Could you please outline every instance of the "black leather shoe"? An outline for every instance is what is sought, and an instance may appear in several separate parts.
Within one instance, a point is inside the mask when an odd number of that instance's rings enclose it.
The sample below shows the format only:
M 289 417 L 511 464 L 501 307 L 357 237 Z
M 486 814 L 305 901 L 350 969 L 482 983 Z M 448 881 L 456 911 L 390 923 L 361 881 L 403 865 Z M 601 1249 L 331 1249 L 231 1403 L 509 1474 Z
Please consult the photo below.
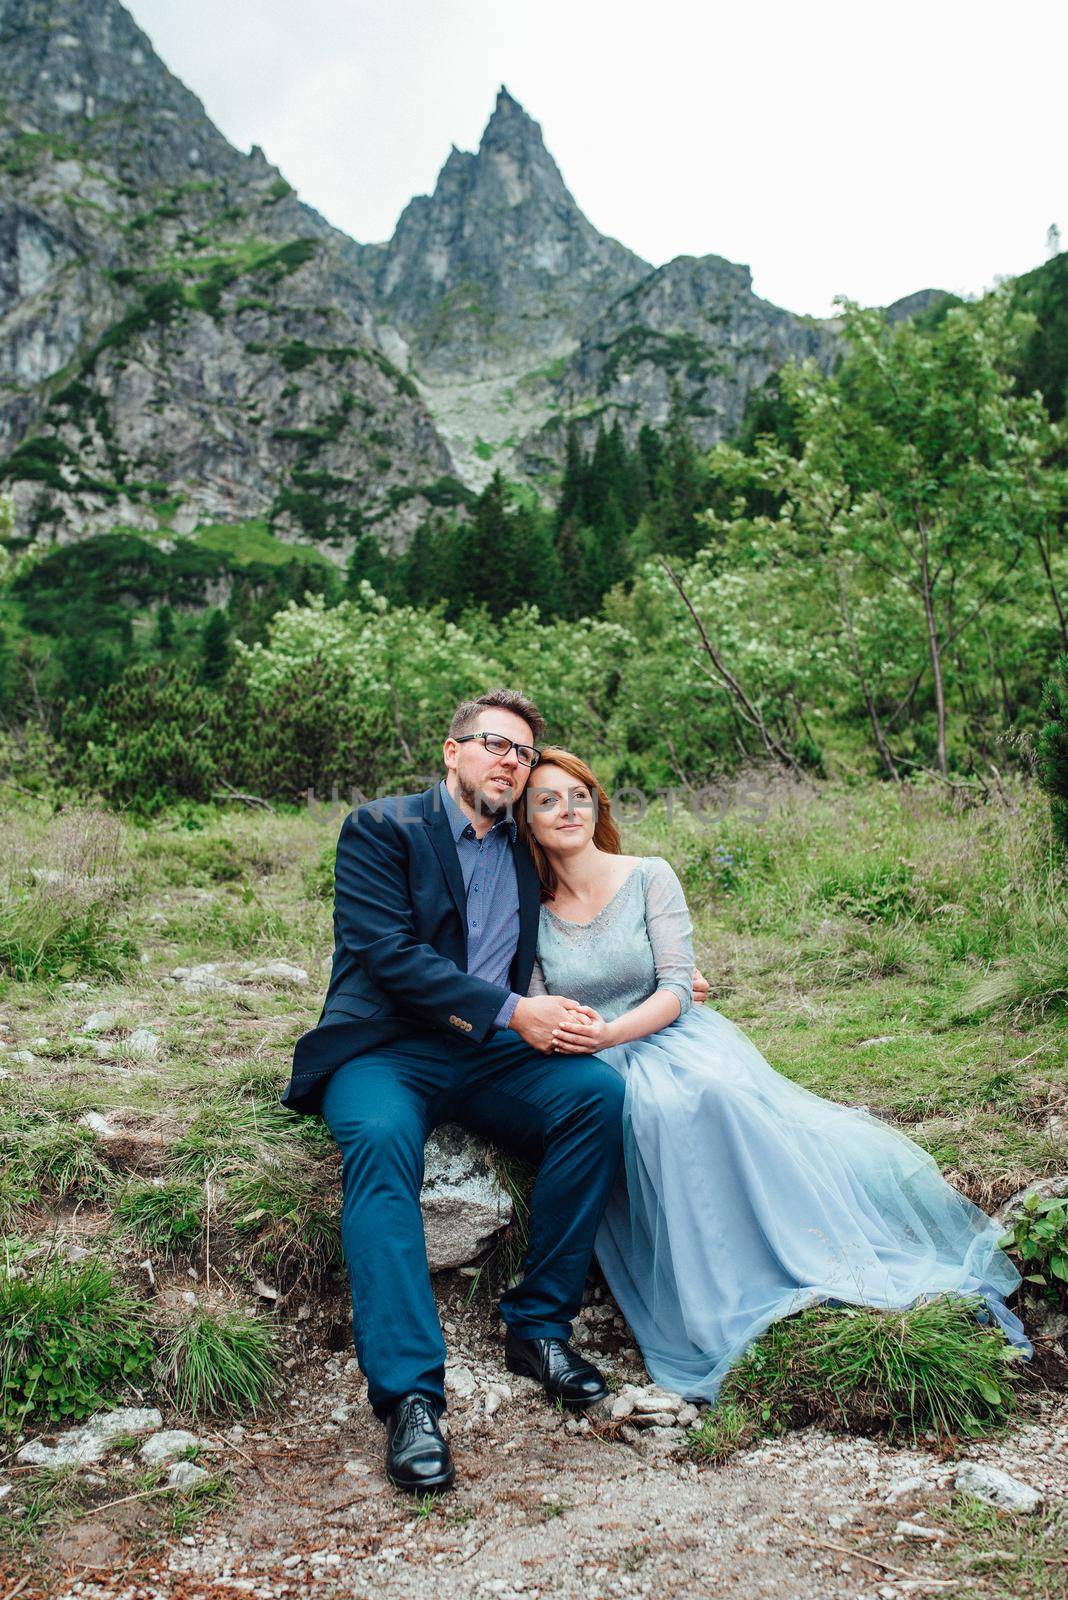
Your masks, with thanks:
M 454 1468 L 449 1449 L 439 1430 L 434 1408 L 425 1396 L 413 1392 L 400 1400 L 386 1418 L 387 1443 L 386 1470 L 389 1479 L 397 1488 L 418 1493 L 432 1492 L 448 1488 L 453 1482 Z
M 550 1400 L 560 1399 L 566 1407 L 576 1409 L 587 1407 L 607 1397 L 608 1389 L 604 1377 L 598 1369 L 583 1357 L 566 1341 L 554 1338 L 522 1339 L 509 1328 L 506 1338 L 505 1358 L 507 1369 L 512 1373 L 533 1377 L 542 1383 Z

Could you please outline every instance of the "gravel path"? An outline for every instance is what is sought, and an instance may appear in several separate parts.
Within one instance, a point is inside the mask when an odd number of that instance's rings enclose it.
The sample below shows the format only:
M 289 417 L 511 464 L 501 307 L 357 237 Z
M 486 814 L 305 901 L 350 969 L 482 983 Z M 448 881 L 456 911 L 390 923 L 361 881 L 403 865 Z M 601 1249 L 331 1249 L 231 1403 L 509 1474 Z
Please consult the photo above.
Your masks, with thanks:
M 946 1593 L 985 1594 L 988 1568 L 963 1581 L 951 1562 L 956 1540 L 937 1535 L 937 1509 L 949 1505 L 957 1463 L 929 1451 L 891 1448 L 882 1442 L 806 1431 L 764 1443 L 720 1467 L 698 1466 L 685 1454 L 678 1431 L 618 1429 L 565 1417 L 548 1406 L 536 1384 L 505 1373 L 501 1336 L 486 1306 L 466 1307 L 457 1292 L 444 1305 L 451 1354 L 448 1425 L 457 1462 L 457 1487 L 424 1507 L 389 1487 L 382 1472 L 382 1432 L 366 1407 L 362 1380 L 351 1357 L 315 1349 L 293 1369 L 288 1414 L 211 1435 L 207 1463 L 231 1469 L 234 1494 L 195 1530 L 137 1558 L 137 1505 L 80 1520 L 54 1552 L 65 1574 L 46 1590 L 52 1600 L 212 1600 L 249 1593 L 261 1600 L 387 1596 L 403 1600 L 456 1600 L 485 1597 L 731 1596 L 733 1600 L 808 1600 Z M 1052 1508 L 1068 1488 L 1068 1405 L 1051 1401 L 1039 1415 L 998 1441 L 967 1447 L 967 1459 L 995 1464 L 1041 1492 Z M 604 1363 L 619 1381 L 644 1381 L 635 1351 L 620 1342 Z M 312 1335 L 338 1329 L 339 1306 L 312 1323 Z

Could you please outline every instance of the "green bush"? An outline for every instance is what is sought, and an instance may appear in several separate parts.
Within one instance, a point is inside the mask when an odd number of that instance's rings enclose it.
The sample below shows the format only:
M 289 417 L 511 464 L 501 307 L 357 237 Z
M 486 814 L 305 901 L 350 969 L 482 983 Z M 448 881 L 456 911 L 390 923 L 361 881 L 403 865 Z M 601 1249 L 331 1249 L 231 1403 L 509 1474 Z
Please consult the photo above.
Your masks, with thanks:
M 30 1419 L 41 1422 L 84 1418 L 131 1386 L 144 1382 L 155 1354 L 145 1306 L 120 1285 L 101 1261 L 89 1261 L 76 1265 L 51 1262 L 33 1276 L 0 1278 L 0 1428 L 14 1432 Z
M 1041 702 L 1042 727 L 1038 739 L 1038 778 L 1049 797 L 1054 835 L 1062 849 L 1068 853 L 1068 653 L 1059 658 L 1050 677 L 1044 685 Z
M 1063 1302 L 1068 1298 L 1068 1196 L 1043 1198 L 1036 1193 L 1028 1197 L 1000 1242 L 1002 1247 L 1016 1256 L 1027 1281 L 1041 1285 Z

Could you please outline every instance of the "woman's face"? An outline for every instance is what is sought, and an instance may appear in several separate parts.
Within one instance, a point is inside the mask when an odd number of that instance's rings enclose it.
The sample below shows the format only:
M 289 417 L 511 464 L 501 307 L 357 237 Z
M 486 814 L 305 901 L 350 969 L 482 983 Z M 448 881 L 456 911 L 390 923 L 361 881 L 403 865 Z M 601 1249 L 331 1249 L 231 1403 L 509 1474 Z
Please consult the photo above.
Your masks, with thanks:
M 549 762 L 540 764 L 532 774 L 526 793 L 527 816 L 531 832 L 538 843 L 548 854 L 572 853 L 584 848 L 592 838 L 596 820 L 595 798 L 590 789 L 577 778 L 560 767 Z

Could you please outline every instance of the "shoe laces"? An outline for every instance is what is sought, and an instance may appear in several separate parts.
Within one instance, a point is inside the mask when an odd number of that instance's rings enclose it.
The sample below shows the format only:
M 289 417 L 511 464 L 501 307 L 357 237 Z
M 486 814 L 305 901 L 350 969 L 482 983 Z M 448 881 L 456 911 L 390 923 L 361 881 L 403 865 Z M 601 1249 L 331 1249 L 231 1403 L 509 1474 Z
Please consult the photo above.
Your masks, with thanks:
M 415 1396 L 408 1403 L 406 1421 L 408 1428 L 412 1431 L 432 1432 L 436 1430 L 437 1419 L 428 1401 L 423 1396 Z

